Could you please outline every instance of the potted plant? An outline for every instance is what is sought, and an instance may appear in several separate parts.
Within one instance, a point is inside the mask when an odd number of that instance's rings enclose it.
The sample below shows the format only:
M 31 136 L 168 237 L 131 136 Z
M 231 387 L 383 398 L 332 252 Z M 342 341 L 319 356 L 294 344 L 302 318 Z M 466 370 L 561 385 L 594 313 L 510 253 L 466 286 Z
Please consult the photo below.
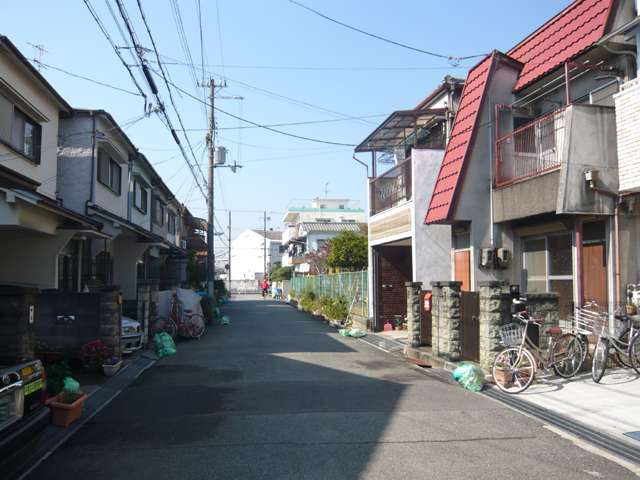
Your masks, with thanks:
M 52 424 L 66 428 L 81 417 L 82 411 L 87 395 L 79 391 L 77 392 L 62 391 L 55 396 L 48 399 L 45 403 L 50 407 L 52 415 Z
M 123 361 L 117 357 L 113 356 L 103 361 L 102 366 L 103 371 L 106 376 L 110 377 L 114 375 L 119 371 L 123 364 Z
M 94 370 L 98 370 L 105 361 L 113 356 L 113 352 L 112 349 L 99 339 L 83 344 L 80 350 L 80 357 L 84 366 L 89 369 Z

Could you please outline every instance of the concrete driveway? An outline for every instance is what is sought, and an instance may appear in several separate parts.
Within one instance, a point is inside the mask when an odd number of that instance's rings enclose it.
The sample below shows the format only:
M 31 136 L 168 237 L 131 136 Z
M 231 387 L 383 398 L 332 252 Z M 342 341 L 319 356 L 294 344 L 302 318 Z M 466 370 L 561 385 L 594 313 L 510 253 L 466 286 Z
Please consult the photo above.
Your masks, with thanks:
M 398 357 L 388 355 L 363 342 L 338 336 L 337 331 L 286 305 L 269 301 L 247 299 L 233 302 L 225 308 L 232 325 L 212 327 L 200 341 L 179 342 L 177 356 L 161 360 L 36 469 L 28 478 L 65 479 L 226 479 L 490 479 L 507 478 L 530 479 L 617 479 L 636 478 L 632 472 L 559 436 L 539 423 L 481 395 L 470 393 L 432 373 L 419 371 Z

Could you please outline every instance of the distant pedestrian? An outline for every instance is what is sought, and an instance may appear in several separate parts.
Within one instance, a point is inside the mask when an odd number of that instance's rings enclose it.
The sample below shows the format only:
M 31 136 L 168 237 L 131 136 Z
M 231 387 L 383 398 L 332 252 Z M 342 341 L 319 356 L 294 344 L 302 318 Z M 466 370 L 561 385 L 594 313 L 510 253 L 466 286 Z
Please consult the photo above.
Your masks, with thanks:
M 263 299 L 267 297 L 269 290 L 269 285 L 270 287 L 268 280 L 265 278 L 262 282 L 260 286 L 262 294 Z

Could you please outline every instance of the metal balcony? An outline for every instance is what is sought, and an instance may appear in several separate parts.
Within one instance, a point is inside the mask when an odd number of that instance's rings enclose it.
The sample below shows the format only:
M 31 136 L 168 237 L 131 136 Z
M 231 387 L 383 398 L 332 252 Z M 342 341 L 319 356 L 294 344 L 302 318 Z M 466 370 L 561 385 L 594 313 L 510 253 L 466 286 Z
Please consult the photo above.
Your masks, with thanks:
M 555 111 L 515 130 L 511 133 L 500 138 L 496 142 L 495 186 L 499 187 L 507 185 L 520 180 L 536 176 L 559 168 L 562 161 L 563 144 L 565 136 L 565 108 Z
M 410 200 L 412 195 L 412 164 L 411 159 L 408 159 L 389 170 L 383 174 L 370 181 L 370 194 L 371 198 L 370 205 L 370 214 L 374 215 L 395 206 L 404 201 Z

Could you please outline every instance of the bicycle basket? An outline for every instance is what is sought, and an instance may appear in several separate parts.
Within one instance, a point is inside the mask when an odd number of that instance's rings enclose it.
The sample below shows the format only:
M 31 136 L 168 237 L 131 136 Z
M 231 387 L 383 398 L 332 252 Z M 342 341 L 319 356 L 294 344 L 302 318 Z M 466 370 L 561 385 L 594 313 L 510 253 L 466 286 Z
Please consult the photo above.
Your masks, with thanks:
M 508 347 L 513 346 L 520 345 L 522 341 L 524 325 L 522 324 L 513 323 L 505 325 L 500 328 L 499 332 L 501 339 L 502 344 Z

